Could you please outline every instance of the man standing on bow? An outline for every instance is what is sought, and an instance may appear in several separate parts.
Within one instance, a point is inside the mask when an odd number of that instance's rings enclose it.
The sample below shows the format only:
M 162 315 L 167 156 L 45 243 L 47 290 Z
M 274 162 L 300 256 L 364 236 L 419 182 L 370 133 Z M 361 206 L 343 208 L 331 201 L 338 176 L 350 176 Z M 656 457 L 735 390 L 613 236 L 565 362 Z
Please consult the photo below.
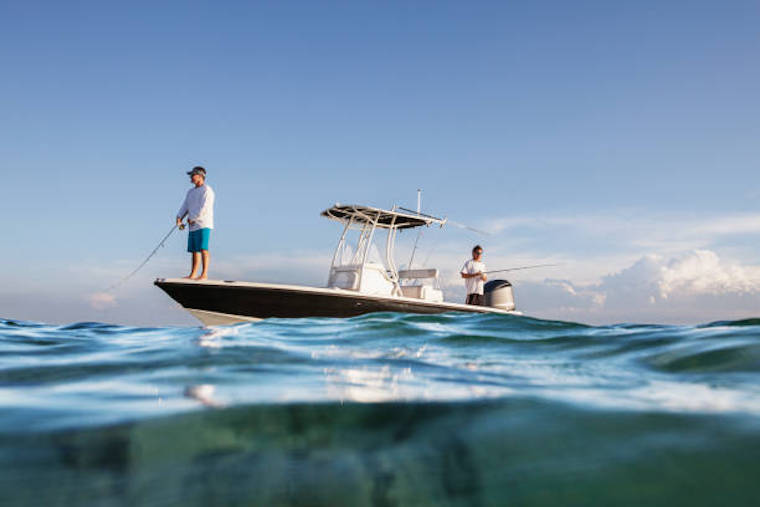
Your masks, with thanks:
M 190 275 L 184 278 L 198 280 L 206 280 L 208 276 L 208 270 L 210 259 L 208 248 L 210 234 L 213 227 L 213 210 L 215 195 L 213 189 L 205 183 L 206 177 L 206 170 L 200 166 L 196 166 L 188 173 L 193 186 L 187 193 L 184 201 L 176 216 L 176 226 L 182 226 L 182 221 L 186 216 L 189 226 L 188 245 L 187 249 L 192 255 L 192 265 Z M 200 263 L 202 258 L 202 273 L 196 277 Z
M 472 259 L 466 261 L 462 268 L 460 273 L 465 282 L 467 295 L 466 304 L 477 305 L 484 305 L 484 283 L 487 279 L 486 273 L 486 267 L 482 260 L 483 249 L 480 245 L 476 245 L 472 251 Z

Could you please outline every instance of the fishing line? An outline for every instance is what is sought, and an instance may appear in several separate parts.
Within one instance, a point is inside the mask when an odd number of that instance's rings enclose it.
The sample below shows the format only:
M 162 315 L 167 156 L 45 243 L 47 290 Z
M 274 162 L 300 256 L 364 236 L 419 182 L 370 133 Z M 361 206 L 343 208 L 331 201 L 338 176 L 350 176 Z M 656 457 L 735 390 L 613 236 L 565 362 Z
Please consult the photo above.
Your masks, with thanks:
M 130 273 L 117 282 L 112 285 L 105 290 L 105 292 L 110 292 L 118 287 L 124 283 L 137 273 L 141 269 L 146 265 L 149 261 L 158 251 L 162 246 L 163 248 L 165 242 L 178 227 L 176 223 L 170 230 L 141 264 Z M 184 229 L 184 224 L 179 226 L 180 230 Z
M 504 269 L 488 271 L 484 272 L 484 274 L 496 273 L 514 271 L 532 269 L 541 267 L 545 267 L 558 266 L 562 264 L 540 264 L 538 265 L 523 266 L 517 267 Z
M 491 236 L 491 233 L 458 222 L 447 220 L 447 224 L 449 224 L 462 229 L 477 233 L 477 234 L 485 236 Z

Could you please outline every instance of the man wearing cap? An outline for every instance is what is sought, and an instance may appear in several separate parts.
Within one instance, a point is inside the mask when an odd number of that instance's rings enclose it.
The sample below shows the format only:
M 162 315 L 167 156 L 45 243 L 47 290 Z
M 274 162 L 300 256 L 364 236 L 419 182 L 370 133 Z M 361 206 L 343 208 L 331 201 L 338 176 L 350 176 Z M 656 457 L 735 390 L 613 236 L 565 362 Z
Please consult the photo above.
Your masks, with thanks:
M 183 219 L 187 216 L 187 221 L 189 225 L 188 245 L 187 249 L 192 255 L 192 265 L 190 275 L 184 278 L 199 280 L 206 280 L 208 276 L 208 270 L 210 259 L 208 248 L 210 233 L 213 228 L 213 210 L 215 195 L 213 189 L 205 183 L 206 171 L 202 166 L 197 166 L 187 173 L 194 186 L 187 193 L 184 201 L 176 216 L 176 225 L 181 227 Z M 202 273 L 196 277 L 201 260 L 202 258 Z
M 485 265 L 482 261 L 483 248 L 477 244 L 472 251 L 472 259 L 466 261 L 462 268 L 460 273 L 465 282 L 467 295 L 466 304 L 477 305 L 484 305 L 484 283 L 487 279 Z

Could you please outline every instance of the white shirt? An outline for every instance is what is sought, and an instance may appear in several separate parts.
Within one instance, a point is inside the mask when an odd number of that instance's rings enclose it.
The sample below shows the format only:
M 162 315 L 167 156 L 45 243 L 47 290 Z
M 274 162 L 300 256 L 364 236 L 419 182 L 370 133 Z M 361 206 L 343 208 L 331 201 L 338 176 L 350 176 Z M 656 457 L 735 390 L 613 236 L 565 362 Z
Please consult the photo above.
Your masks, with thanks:
M 215 195 L 213 189 L 205 183 L 199 187 L 194 187 L 188 190 L 184 201 L 177 214 L 177 218 L 182 219 L 187 215 L 189 220 L 194 221 L 190 225 L 190 231 L 199 230 L 205 228 L 213 229 L 214 225 L 213 220 L 213 210 Z
M 464 278 L 467 295 L 472 294 L 477 294 L 484 295 L 484 281 L 479 277 Z M 486 271 L 485 263 L 471 259 L 466 261 L 461 270 L 461 274 L 473 274 Z

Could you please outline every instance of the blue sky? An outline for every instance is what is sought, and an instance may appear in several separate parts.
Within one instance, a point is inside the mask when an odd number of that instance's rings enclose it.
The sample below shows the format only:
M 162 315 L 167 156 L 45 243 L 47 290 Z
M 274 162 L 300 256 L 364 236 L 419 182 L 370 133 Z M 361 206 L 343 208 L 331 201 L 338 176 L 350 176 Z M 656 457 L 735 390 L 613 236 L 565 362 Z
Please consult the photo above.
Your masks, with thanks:
M 0 316 L 45 321 L 100 320 L 133 323 L 192 323 L 149 283 L 153 277 L 183 274 L 187 263 L 181 236 L 173 237 L 155 261 L 117 294 L 118 304 L 96 309 L 87 297 L 135 267 L 168 229 L 188 184 L 183 171 L 196 164 L 206 165 L 219 202 L 212 246 L 217 276 L 322 283 L 337 230 L 317 213 L 335 201 L 414 205 L 416 188 L 423 188 L 425 210 L 490 230 L 495 234 L 479 239 L 455 230 L 428 243 L 441 267 L 455 273 L 474 240 L 484 243 L 491 267 L 556 260 L 564 265 L 555 271 L 520 274 L 517 299 L 529 314 L 586 321 L 652 320 L 685 321 L 757 315 L 760 286 L 756 248 L 759 239 L 757 175 L 760 156 L 760 5 L 756 2 L 254 2 L 70 3 L 1 1 L 0 6 L 0 168 L 4 190 L 0 208 L 5 218 L 0 285 Z M 639 270 L 646 295 L 608 285 L 641 262 L 658 268 Z M 638 298 L 656 298 L 642 314 Z M 616 309 L 601 301 L 624 301 Z

